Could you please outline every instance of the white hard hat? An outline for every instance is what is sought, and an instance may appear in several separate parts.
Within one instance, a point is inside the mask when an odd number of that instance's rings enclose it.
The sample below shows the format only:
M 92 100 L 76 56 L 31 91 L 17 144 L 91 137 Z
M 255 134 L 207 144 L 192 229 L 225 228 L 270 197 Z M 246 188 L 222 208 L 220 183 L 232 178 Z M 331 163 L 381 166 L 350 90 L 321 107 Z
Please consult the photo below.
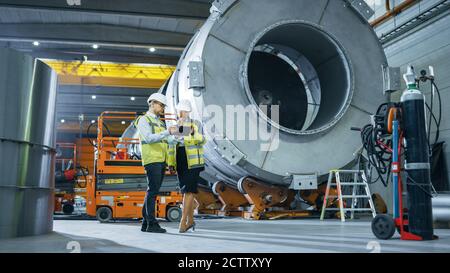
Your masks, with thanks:
M 149 105 L 151 101 L 157 101 L 165 105 L 167 105 L 167 99 L 165 95 L 159 93 L 155 93 L 153 94 L 148 98 L 147 102 Z
M 190 101 L 188 100 L 181 100 L 178 104 L 176 108 L 177 108 L 178 111 L 183 111 L 190 112 L 192 111 L 192 107 Z

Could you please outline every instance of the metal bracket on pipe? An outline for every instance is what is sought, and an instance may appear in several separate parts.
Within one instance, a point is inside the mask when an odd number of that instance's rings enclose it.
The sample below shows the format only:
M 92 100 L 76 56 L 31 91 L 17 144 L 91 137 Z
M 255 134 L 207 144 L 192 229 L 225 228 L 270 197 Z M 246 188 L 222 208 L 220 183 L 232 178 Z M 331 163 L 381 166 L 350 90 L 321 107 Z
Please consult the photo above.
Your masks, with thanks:
M 396 67 L 382 66 L 383 82 L 383 90 L 384 94 L 389 93 L 391 93 L 397 91 L 401 89 L 401 78 L 400 67 Z
M 346 0 L 352 7 L 364 20 L 368 21 L 375 13 L 373 9 L 363 0 Z
M 289 187 L 290 189 L 297 190 L 314 190 L 318 188 L 318 178 L 317 174 L 301 174 L 303 175 L 297 174 L 293 174 L 292 177 L 292 181 Z
M 431 168 L 430 163 L 406 163 L 405 166 L 405 170 L 429 170 Z
M 2 142 L 7 141 L 5 142 L 10 142 L 19 144 L 23 144 L 27 145 L 31 147 L 36 146 L 41 148 L 52 153 L 56 154 L 56 148 L 51 147 L 43 144 L 34 143 L 29 141 L 19 140 L 2 137 L 0 137 L 0 141 Z
M 37 186 L 26 186 L 8 185 L 0 185 L 0 188 L 7 189 L 18 190 L 22 191 L 27 190 L 37 190 L 48 191 L 52 191 L 55 189 L 53 188 L 45 188 Z
M 220 15 L 221 16 L 234 5 L 237 1 L 238 0 L 215 0 L 212 5 L 210 13 L 211 12 L 218 12 Z
M 215 148 L 221 155 L 224 158 L 232 165 L 237 165 L 245 156 L 232 142 L 227 139 L 223 139 L 219 140 L 216 139 L 215 141 L 217 145 Z
M 204 88 L 205 86 L 204 79 L 204 75 L 203 62 L 201 61 L 193 61 L 189 62 L 189 89 L 198 88 Z

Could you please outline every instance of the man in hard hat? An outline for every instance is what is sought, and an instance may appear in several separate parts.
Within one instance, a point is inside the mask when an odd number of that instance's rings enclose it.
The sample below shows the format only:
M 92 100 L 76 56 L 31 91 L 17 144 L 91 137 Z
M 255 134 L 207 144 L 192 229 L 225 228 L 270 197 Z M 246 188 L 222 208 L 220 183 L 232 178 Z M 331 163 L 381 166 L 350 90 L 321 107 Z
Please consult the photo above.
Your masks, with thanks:
M 181 100 L 177 106 L 178 116 L 178 126 L 186 128 L 187 133 L 175 138 L 176 142 L 169 145 L 169 166 L 176 166 L 176 169 L 181 190 L 183 194 L 183 204 L 182 217 L 180 221 L 179 232 L 184 233 L 191 229 L 195 231 L 194 212 L 194 208 L 195 196 L 198 192 L 198 183 L 200 179 L 200 174 L 204 169 L 204 156 L 203 145 L 207 142 L 202 132 L 202 126 L 200 122 L 191 119 L 190 115 L 192 108 L 190 101 L 186 100 Z
M 142 211 L 143 221 L 141 231 L 146 232 L 163 233 L 167 231 L 160 227 L 155 217 L 155 206 L 156 198 L 159 192 L 165 173 L 166 167 L 168 147 L 167 140 L 168 136 L 176 132 L 177 127 L 173 126 L 167 129 L 164 121 L 160 119 L 164 114 L 164 110 L 167 103 L 166 96 L 158 93 L 151 95 L 148 99 L 149 110 L 146 114 L 137 118 L 134 124 L 138 130 L 141 147 L 142 162 L 145 168 L 147 174 L 148 186 Z

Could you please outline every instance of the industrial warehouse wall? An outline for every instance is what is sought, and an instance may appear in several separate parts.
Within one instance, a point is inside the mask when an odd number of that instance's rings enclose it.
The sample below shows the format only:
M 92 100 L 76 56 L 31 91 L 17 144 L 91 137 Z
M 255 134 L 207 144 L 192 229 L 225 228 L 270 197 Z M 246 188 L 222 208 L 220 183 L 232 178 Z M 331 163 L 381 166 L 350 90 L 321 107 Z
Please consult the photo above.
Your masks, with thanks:
M 444 149 L 445 155 L 447 159 L 447 168 L 449 177 L 450 175 L 450 92 L 450 14 L 448 11 L 434 20 L 421 25 L 412 31 L 385 45 L 385 50 L 390 66 L 400 66 L 403 74 L 408 64 L 413 65 L 418 73 L 423 69 L 428 69 L 429 64 L 435 67 L 436 82 L 441 92 L 443 105 L 442 116 L 442 122 L 440 130 L 440 140 L 446 142 Z M 426 1 L 421 1 L 421 6 L 417 6 L 398 16 L 395 21 L 393 19 L 376 30 L 379 35 L 385 33 L 422 12 L 428 7 L 441 1 L 428 0 Z M 424 91 L 429 102 L 431 87 L 427 84 L 420 87 Z M 399 99 L 401 92 L 394 96 L 394 99 Z M 432 126 L 432 133 L 436 133 L 436 127 Z

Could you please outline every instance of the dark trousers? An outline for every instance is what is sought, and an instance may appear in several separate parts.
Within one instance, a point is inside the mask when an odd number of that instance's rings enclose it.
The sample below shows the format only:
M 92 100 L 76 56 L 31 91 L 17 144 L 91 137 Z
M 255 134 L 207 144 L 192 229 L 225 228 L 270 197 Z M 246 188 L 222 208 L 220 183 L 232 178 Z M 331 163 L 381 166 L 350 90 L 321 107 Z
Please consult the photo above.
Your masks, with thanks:
M 149 224 L 157 222 L 155 215 L 155 210 L 156 198 L 159 193 L 161 185 L 163 180 L 166 167 L 166 163 L 153 163 L 145 165 L 145 168 L 147 176 L 148 186 L 146 194 L 142 211 L 142 214 L 145 222 Z

